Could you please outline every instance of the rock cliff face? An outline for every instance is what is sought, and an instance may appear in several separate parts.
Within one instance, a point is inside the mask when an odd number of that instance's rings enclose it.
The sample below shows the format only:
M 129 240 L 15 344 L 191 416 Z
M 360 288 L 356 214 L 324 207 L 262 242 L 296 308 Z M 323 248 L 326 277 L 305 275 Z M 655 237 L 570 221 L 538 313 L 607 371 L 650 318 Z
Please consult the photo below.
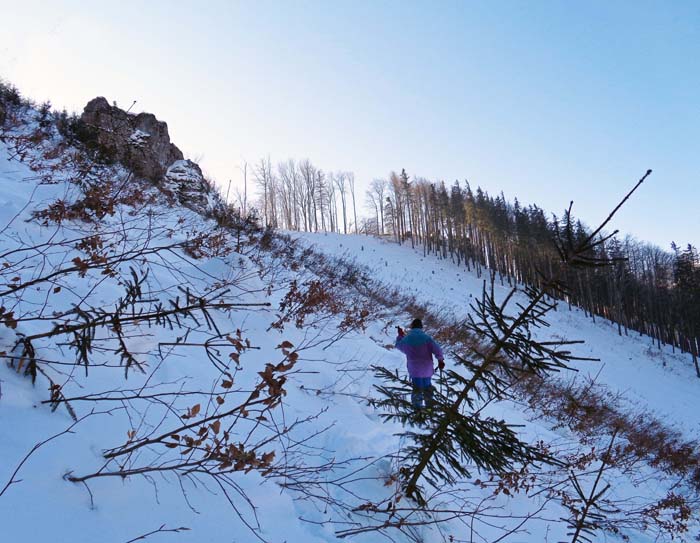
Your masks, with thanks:
M 154 115 L 149 113 L 131 114 L 115 106 L 111 106 L 103 96 L 89 101 L 80 119 L 94 132 L 98 145 L 117 160 L 130 168 L 137 174 L 157 182 L 162 179 L 168 167 L 176 161 L 183 159 L 183 154 L 170 140 L 166 122 L 157 120 Z
M 205 179 L 199 166 L 190 160 L 185 160 L 181 151 L 170 140 L 167 124 L 149 113 L 131 114 L 115 106 L 110 105 L 104 97 L 98 97 L 88 102 L 80 119 L 87 127 L 101 149 L 116 160 L 131 169 L 135 174 L 150 179 L 164 191 L 174 196 L 180 204 L 199 212 L 206 212 L 216 198 L 212 193 L 211 186 Z

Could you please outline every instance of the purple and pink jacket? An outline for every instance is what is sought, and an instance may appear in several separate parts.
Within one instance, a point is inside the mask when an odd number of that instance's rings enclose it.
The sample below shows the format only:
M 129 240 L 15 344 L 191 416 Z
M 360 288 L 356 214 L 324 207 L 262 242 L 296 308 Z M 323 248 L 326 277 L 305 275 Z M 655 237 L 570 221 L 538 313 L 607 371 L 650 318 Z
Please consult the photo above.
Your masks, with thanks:
M 402 338 L 397 335 L 395 347 L 407 356 L 407 366 L 410 377 L 419 378 L 432 377 L 434 372 L 433 367 L 433 355 L 439 360 L 444 358 L 442 350 L 435 340 L 419 328 L 413 328 Z

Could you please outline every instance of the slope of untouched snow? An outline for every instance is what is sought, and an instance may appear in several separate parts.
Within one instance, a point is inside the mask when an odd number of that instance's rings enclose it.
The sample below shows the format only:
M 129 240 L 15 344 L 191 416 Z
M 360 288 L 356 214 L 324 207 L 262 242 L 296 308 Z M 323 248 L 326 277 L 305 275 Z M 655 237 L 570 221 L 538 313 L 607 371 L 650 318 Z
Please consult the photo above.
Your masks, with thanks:
M 73 403 L 80 422 L 74 425 L 67 411 L 60 408 L 54 413 L 41 401 L 47 400 L 46 382 L 40 375 L 36 385 L 3 362 L 0 371 L 0 459 L 0 489 L 5 485 L 18 465 L 34 446 L 53 436 L 58 436 L 35 451 L 18 472 L 16 480 L 0 498 L 0 521 L 4 541 L 126 541 L 164 526 L 168 529 L 187 527 L 189 531 L 169 535 L 183 541 L 249 540 L 250 536 L 218 489 L 208 486 L 207 481 L 182 480 L 166 476 L 94 479 L 87 487 L 65 481 L 64 474 L 88 474 L 102 467 L 101 450 L 123 444 L 134 423 L 117 402 L 109 405 Z M 144 330 L 143 336 L 129 340 L 132 351 L 143 353 L 146 375 L 133 371 L 125 382 L 123 369 L 117 363 L 109 367 L 92 367 L 86 377 L 80 369 L 51 375 L 64 385 L 63 393 L 68 396 L 126 388 L 136 390 L 147 385 L 162 393 L 182 387 L 208 391 L 220 376 L 201 352 L 185 353 L 162 359 L 156 355 L 158 343 L 175 340 L 175 334 L 167 330 Z M 15 247 L 72 238 L 84 233 L 80 224 L 60 228 L 42 227 L 29 219 L 29 213 L 60 197 L 68 199 L 75 188 L 63 183 L 38 185 L 36 172 L 9 158 L 8 148 L 0 144 L 0 225 L 3 254 Z M 266 503 L 257 514 L 263 536 L 275 541 L 322 541 L 297 522 L 279 524 L 278 518 L 296 519 L 296 505 L 289 494 L 281 494 L 253 473 L 241 480 L 247 494 L 255 503 Z M 150 286 L 164 289 L 189 283 L 195 289 L 213 276 L 225 280 L 240 263 L 218 259 L 197 263 L 181 252 L 168 254 L 167 266 L 155 259 L 151 267 Z M 265 346 L 235 374 L 243 383 L 252 381 L 264 362 L 280 357 L 263 333 L 272 316 L 248 311 L 234 318 L 222 313 L 215 317 L 227 332 L 240 326 L 264 337 L 251 336 L 251 342 Z M 188 227 L 211 228 L 187 210 L 172 210 L 161 205 L 142 210 L 142 217 L 129 216 L 130 209 L 119 209 L 114 222 L 127 215 L 126 224 L 136 232 L 131 247 L 146 243 L 138 234 L 146 232 L 150 221 L 157 220 L 164 239 L 169 229 L 176 231 Z M 117 280 L 87 275 L 84 279 L 73 275 L 60 292 L 48 295 L 47 307 L 62 307 L 84 296 L 96 303 L 112 304 L 123 291 Z M 60 266 L 81 253 L 64 246 L 47 255 L 43 265 Z M 17 315 L 44 301 L 45 292 L 36 292 L 12 304 Z M 241 294 L 239 300 L 259 299 L 260 282 L 254 274 L 244 282 L 251 295 Z M 4 328 L 0 332 L 0 350 L 9 352 L 14 342 L 15 334 Z M 145 413 L 143 423 L 150 424 L 166 413 Z M 17 331 L 28 335 L 36 331 L 32 324 L 20 324 Z M 58 358 L 69 362 L 75 355 L 59 350 Z M 242 515 L 255 519 L 243 504 Z M 149 243 L 168 242 L 156 238 Z M 71 434 L 58 435 L 70 428 Z M 128 175 L 116 170 L 113 175 Z
M 538 335 L 574 340 L 584 340 L 585 344 L 572 346 L 572 352 L 580 356 L 600 359 L 600 362 L 579 362 L 574 365 L 578 372 L 564 372 L 560 378 L 568 380 L 596 379 L 597 383 L 606 387 L 625 404 L 632 408 L 641 406 L 665 422 L 682 430 L 688 438 L 700 440 L 700 411 L 697 398 L 700 391 L 700 380 L 696 377 L 690 354 L 673 353 L 669 345 L 658 349 L 652 339 L 632 331 L 628 335 L 618 336 L 617 325 L 596 316 L 595 323 L 578 308 L 569 309 L 563 302 L 547 319 L 551 327 L 537 331 Z M 354 235 L 288 233 L 293 237 L 300 239 L 323 252 L 355 262 L 369 269 L 372 275 L 387 285 L 399 287 L 406 294 L 415 296 L 418 301 L 429 306 L 434 313 L 457 320 L 463 320 L 475 299 L 481 296 L 484 281 L 462 266 L 458 266 L 450 260 L 431 255 L 424 256 L 421 248 L 412 249 L 409 244 L 400 245 L 392 241 Z M 497 280 L 496 285 L 497 294 L 503 296 L 510 290 L 506 282 L 504 287 Z
M 264 477 L 256 471 L 235 473 L 228 500 L 214 480 L 202 475 L 179 478 L 170 473 L 92 478 L 85 485 L 69 482 L 64 476 L 92 474 L 105 466 L 104 451 L 125 444 L 128 432 L 136 430 L 136 438 L 181 424 L 181 415 L 200 400 L 202 413 L 216 412 L 208 392 L 224 393 L 221 372 L 198 347 L 170 348 L 182 338 L 183 330 L 153 327 L 139 329 L 127 342 L 143 363 L 145 374 L 131 370 L 127 381 L 114 353 L 96 351 L 88 373 L 72 364 L 76 356 L 69 348 L 41 343 L 41 353 L 66 365 L 44 367 L 69 397 L 117 390 L 162 394 L 184 391 L 192 394 L 166 403 L 127 400 L 116 402 L 72 402 L 79 421 L 76 425 L 65 408 L 50 412 L 46 380 L 39 376 L 36 384 L 3 361 L 0 367 L 0 492 L 19 466 L 15 482 L 0 497 L 0 522 L 4 541 L 126 542 L 158 529 L 189 528 L 177 533 L 156 533 L 146 538 L 153 541 L 314 543 L 338 541 L 335 531 L 377 524 L 371 515 L 365 515 L 361 506 L 393 498 L 401 425 L 385 423 L 365 399 L 375 394 L 372 365 L 377 364 L 405 373 L 404 357 L 392 349 L 394 320 L 409 319 L 408 315 L 390 316 L 391 323 L 371 314 L 365 330 L 342 331 L 343 314 L 311 314 L 301 328 L 287 322 L 280 330 L 273 326 L 283 312 L 279 303 L 294 284 L 312 280 L 328 281 L 296 266 L 285 257 L 254 249 L 198 259 L 180 249 L 163 252 L 138 264 L 150 270 L 147 285 L 162 298 L 184 286 L 198 292 L 214 282 L 231 283 L 236 302 L 269 302 L 272 306 L 212 311 L 211 315 L 223 335 L 240 333 L 252 346 L 240 353 L 240 363 L 227 362 L 235 383 L 229 392 L 232 399 L 247 397 L 267 364 L 286 360 L 278 346 L 288 340 L 301 357 L 289 374 L 282 406 L 268 414 L 267 421 L 239 420 L 232 431 L 242 439 L 249 432 L 259 432 L 260 441 L 280 427 L 291 429 L 287 436 L 271 444 L 279 470 L 299 463 L 300 490 L 289 489 L 293 475 Z M 395 245 L 359 236 L 298 235 L 300 239 L 334 255 L 346 255 L 369 267 L 375 276 L 458 318 L 471 297 L 480 294 L 481 282 L 462 269 Z M 542 506 L 536 517 L 504 542 L 558 541 L 566 538 L 565 510 L 558 501 L 522 493 L 507 497 L 472 481 L 464 481 L 462 493 L 472 506 L 487 507 L 492 516 L 476 520 L 477 537 L 466 523 L 451 520 L 437 527 L 426 525 L 390 533 L 393 542 L 494 541 Z M 38 173 L 10 158 L 7 146 L 0 143 L 0 254 L 27 244 L 65 240 L 87 233 L 79 222 L 44 228 L 28 218 L 31 211 L 59 198 L 70 199 L 76 187 L 64 182 L 72 172 L 54 172 L 57 183 L 37 185 Z M 124 248 L 144 246 L 143 233 L 157 225 L 150 246 L 178 241 L 194 232 L 211 230 L 212 224 L 188 210 L 170 207 L 157 195 L 137 213 L 124 205 L 98 226 L 105 232 L 126 225 L 134 231 L 124 239 Z M 83 278 L 67 278 L 60 291 L 35 290 L 15 302 L 17 313 L 64 310 L 81 299 L 96 307 L 113 305 L 124 290 L 118 278 L 88 272 Z M 587 370 L 594 375 L 602 366 L 601 381 L 642 399 L 654 410 L 656 394 L 644 399 L 643 383 L 649 376 L 692 388 L 693 379 L 683 379 L 686 360 L 664 353 L 662 358 L 646 357 L 639 374 L 622 387 L 623 377 L 610 358 Z M 646 345 L 637 339 L 613 337 L 607 324 L 591 325 L 575 313 L 559 311 L 553 333 L 594 340 L 582 352 L 615 352 L 620 359 L 644 356 Z M 530 421 L 521 407 L 508 401 L 490 404 L 485 413 L 522 425 L 522 437 L 576 450 L 574 436 Z M 21 274 L 40 274 L 43 267 L 68 263 L 83 253 L 66 244 L 23 267 Z M 614 490 L 620 498 L 664 492 L 652 474 L 632 482 L 620 475 Z M 133 462 L 172 462 L 174 453 L 157 449 L 143 451 Z M 16 338 L 14 331 L 0 327 L 0 351 L 10 351 Z M 208 337 L 205 326 L 190 324 L 187 341 L 193 344 Z M 346 538 L 355 543 L 373 543 L 384 540 L 376 531 Z M 41 329 L 42 322 L 20 322 L 18 331 L 28 335 Z M 646 543 L 650 537 L 630 532 L 631 542 Z M 620 536 L 601 534 L 598 541 L 621 541 Z M 345 292 L 345 306 L 363 303 Z M 109 175 L 125 177 L 129 173 L 115 168 Z M 679 418 L 680 403 L 674 403 L 673 416 Z M 29 455 L 34 446 L 56 435 Z M 110 345 L 106 335 L 96 339 Z

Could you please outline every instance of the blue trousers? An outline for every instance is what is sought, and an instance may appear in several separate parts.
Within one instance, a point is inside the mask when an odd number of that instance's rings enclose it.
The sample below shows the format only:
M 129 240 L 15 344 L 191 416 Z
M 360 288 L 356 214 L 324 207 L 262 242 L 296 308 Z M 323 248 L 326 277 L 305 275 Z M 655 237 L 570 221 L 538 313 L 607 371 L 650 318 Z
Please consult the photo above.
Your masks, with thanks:
M 412 404 L 415 408 L 428 407 L 432 404 L 433 398 L 433 389 L 430 377 L 411 377 L 413 387 L 413 391 L 411 397 Z

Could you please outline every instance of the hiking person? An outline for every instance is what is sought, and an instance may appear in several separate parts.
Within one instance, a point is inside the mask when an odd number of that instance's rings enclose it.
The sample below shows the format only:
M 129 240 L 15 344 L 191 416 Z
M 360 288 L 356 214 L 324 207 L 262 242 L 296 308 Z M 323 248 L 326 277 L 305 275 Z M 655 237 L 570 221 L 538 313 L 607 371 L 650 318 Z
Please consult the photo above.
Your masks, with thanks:
M 423 331 L 422 319 L 416 318 L 411 323 L 410 330 L 406 334 L 401 327 L 397 327 L 397 337 L 395 343 L 395 347 L 406 355 L 408 372 L 412 382 L 413 390 L 411 397 L 412 404 L 416 408 L 429 407 L 433 399 L 433 388 L 431 382 L 431 378 L 434 372 L 433 361 L 433 355 L 437 358 L 439 370 L 445 367 L 443 351 L 434 339 Z

